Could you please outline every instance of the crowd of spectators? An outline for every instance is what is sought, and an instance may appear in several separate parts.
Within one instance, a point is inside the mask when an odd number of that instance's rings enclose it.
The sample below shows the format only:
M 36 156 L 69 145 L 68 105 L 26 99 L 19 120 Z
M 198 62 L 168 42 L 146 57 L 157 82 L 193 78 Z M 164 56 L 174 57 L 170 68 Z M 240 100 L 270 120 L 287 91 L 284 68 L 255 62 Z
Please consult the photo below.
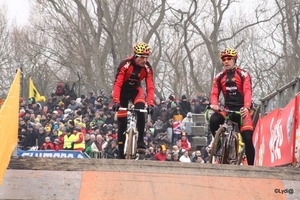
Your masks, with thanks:
M 104 90 L 100 90 L 100 96 L 96 96 L 95 92 L 90 92 L 89 96 L 81 95 L 79 99 L 72 96 L 64 95 L 58 97 L 54 92 L 43 106 L 32 98 L 26 100 L 20 97 L 19 129 L 18 140 L 19 148 L 25 150 L 35 149 L 42 150 L 78 150 L 86 153 L 92 158 L 96 157 L 99 158 L 104 157 L 110 159 L 116 158 L 118 154 L 117 136 L 118 126 L 116 118 L 116 114 L 112 109 L 113 104 L 111 98 L 107 96 Z M 191 152 L 193 134 L 191 126 L 195 125 L 192 120 L 192 113 L 204 113 L 209 99 L 202 97 L 188 100 L 184 94 L 178 101 L 173 94 L 166 101 L 156 98 L 154 111 L 150 121 L 147 120 L 144 131 L 144 141 L 147 148 L 145 154 L 139 156 L 139 159 L 167 161 L 192 162 L 196 162 L 203 163 L 207 161 L 209 149 L 205 148 Z M 130 120 L 130 114 L 127 119 Z

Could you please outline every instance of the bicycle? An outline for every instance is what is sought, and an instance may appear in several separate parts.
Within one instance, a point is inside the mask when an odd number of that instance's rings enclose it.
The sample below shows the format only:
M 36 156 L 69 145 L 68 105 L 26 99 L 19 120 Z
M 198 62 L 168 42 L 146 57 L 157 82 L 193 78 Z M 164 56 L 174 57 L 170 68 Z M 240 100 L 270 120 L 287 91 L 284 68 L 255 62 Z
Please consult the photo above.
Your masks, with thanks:
M 125 159 L 135 159 L 136 157 L 137 152 L 142 153 L 143 153 L 142 150 L 138 150 L 137 147 L 137 141 L 138 137 L 136 129 L 136 113 L 139 112 L 147 113 L 148 111 L 145 109 L 136 109 L 134 107 L 130 108 L 119 108 L 119 110 L 126 111 L 131 113 L 131 117 L 128 129 L 123 133 L 126 134 L 125 144 L 124 145 L 124 149 Z M 148 116 L 149 118 L 149 115 Z
M 221 111 L 226 113 L 225 120 L 224 124 L 220 126 L 218 130 L 216 132 L 213 143 L 212 142 L 211 154 L 210 158 L 209 163 L 230 164 L 233 164 L 240 165 L 242 161 L 243 156 L 245 152 L 245 147 L 243 146 L 239 150 L 240 140 L 238 134 L 235 130 L 235 126 L 238 124 L 232 121 L 231 120 L 231 115 L 236 114 L 240 115 L 240 111 L 234 111 L 223 109 Z

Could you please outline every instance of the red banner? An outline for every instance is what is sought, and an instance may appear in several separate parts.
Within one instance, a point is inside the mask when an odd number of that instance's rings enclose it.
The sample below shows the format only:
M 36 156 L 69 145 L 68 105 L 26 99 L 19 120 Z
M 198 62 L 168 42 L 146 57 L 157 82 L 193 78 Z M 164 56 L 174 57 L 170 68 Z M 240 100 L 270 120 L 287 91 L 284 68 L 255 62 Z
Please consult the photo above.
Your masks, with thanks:
M 295 158 L 299 160 L 300 155 L 299 154 L 300 143 L 299 134 L 300 130 L 299 115 L 299 107 L 300 97 L 299 95 L 291 101 L 289 103 L 284 109 L 277 108 L 262 118 L 257 125 L 253 135 L 253 142 L 255 146 L 256 153 L 255 160 L 255 166 L 277 166 L 289 164 L 294 162 Z M 296 129 L 298 135 L 296 139 Z M 297 151 L 294 150 L 296 145 Z
M 295 133 L 295 161 L 300 162 L 300 94 L 298 95 L 297 95 L 296 99 L 296 103 L 295 108 L 298 108 L 296 109 L 295 110 L 295 114 L 296 112 L 295 117 L 296 115 L 295 119 L 295 123 L 294 127 Z
M 261 144 L 260 139 L 260 129 L 261 119 L 259 118 L 257 122 L 257 124 L 254 131 L 253 136 L 252 138 L 254 147 L 256 151 L 255 152 L 255 158 L 254 165 L 259 166 L 258 162 L 259 160 L 259 145 Z

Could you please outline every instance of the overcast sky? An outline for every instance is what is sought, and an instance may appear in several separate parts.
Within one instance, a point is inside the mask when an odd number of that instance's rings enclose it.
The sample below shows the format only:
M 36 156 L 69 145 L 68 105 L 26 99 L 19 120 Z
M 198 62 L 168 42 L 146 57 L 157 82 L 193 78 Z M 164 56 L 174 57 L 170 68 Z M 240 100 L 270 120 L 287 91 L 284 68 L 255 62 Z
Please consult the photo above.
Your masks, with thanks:
M 8 18 L 11 22 L 14 21 L 19 25 L 23 25 L 27 23 L 29 15 L 29 0 L 0 0 L 0 5 L 2 9 L 5 6 L 7 9 L 7 16 Z
M 19 25 L 24 25 L 28 22 L 30 6 L 29 1 L 31 0 L 0 0 L 0 7 L 3 8 L 4 6 L 8 9 L 7 16 L 8 18 L 11 22 L 14 21 Z M 246 2 L 248 1 L 242 1 L 242 2 L 238 4 L 234 4 L 230 7 L 237 7 L 239 12 L 243 12 L 244 11 L 249 12 L 249 8 L 253 6 L 253 5 L 252 1 Z M 184 10 L 189 8 L 182 5 L 186 5 L 190 5 L 189 4 L 185 2 L 189 2 L 189 0 L 168 0 L 168 4 L 169 3 L 175 8 L 182 9 Z

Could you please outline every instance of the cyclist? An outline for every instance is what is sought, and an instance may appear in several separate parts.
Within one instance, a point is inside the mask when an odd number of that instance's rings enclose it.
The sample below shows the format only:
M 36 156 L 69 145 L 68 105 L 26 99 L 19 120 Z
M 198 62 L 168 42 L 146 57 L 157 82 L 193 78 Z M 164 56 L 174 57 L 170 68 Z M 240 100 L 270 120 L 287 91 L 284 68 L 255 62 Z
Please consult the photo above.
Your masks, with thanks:
M 246 147 L 246 153 L 248 165 L 253 165 L 254 161 L 255 151 L 252 140 L 253 130 L 253 126 L 252 119 L 250 114 L 250 110 L 252 103 L 252 89 L 251 78 L 249 74 L 245 70 L 241 69 L 236 65 L 238 54 L 236 50 L 232 48 L 226 48 L 220 52 L 220 57 L 222 61 L 223 65 L 225 69 L 221 72 L 214 78 L 212 90 L 210 98 L 211 100 L 211 109 L 215 112 L 211 115 L 210 120 L 210 129 L 214 137 L 216 131 L 219 127 L 219 125 L 224 123 L 224 118 L 225 114 L 219 111 L 219 95 L 222 90 L 225 102 L 224 106 L 230 110 L 237 111 L 241 111 L 241 116 L 237 115 L 232 115 L 232 120 L 238 123 L 241 133 L 244 142 Z M 240 118 L 242 117 L 243 124 L 242 124 Z
M 154 87 L 152 67 L 148 61 L 148 58 L 151 53 L 151 48 L 147 43 L 143 42 L 137 42 L 133 47 L 133 51 L 134 55 L 124 59 L 120 64 L 118 68 L 113 91 L 113 109 L 117 111 L 118 111 L 117 115 L 119 125 L 118 134 L 119 159 L 125 159 L 124 152 L 125 135 L 123 134 L 127 128 L 127 111 L 119 111 L 117 110 L 121 107 L 127 108 L 129 100 L 133 102 L 135 109 L 145 109 L 145 97 L 144 92 L 141 86 L 141 81 L 145 79 L 146 85 L 148 113 L 152 115 L 154 107 Z M 143 136 L 145 124 L 145 114 L 137 112 L 137 119 L 138 140 L 137 149 L 145 149 L 145 145 L 143 140 Z

